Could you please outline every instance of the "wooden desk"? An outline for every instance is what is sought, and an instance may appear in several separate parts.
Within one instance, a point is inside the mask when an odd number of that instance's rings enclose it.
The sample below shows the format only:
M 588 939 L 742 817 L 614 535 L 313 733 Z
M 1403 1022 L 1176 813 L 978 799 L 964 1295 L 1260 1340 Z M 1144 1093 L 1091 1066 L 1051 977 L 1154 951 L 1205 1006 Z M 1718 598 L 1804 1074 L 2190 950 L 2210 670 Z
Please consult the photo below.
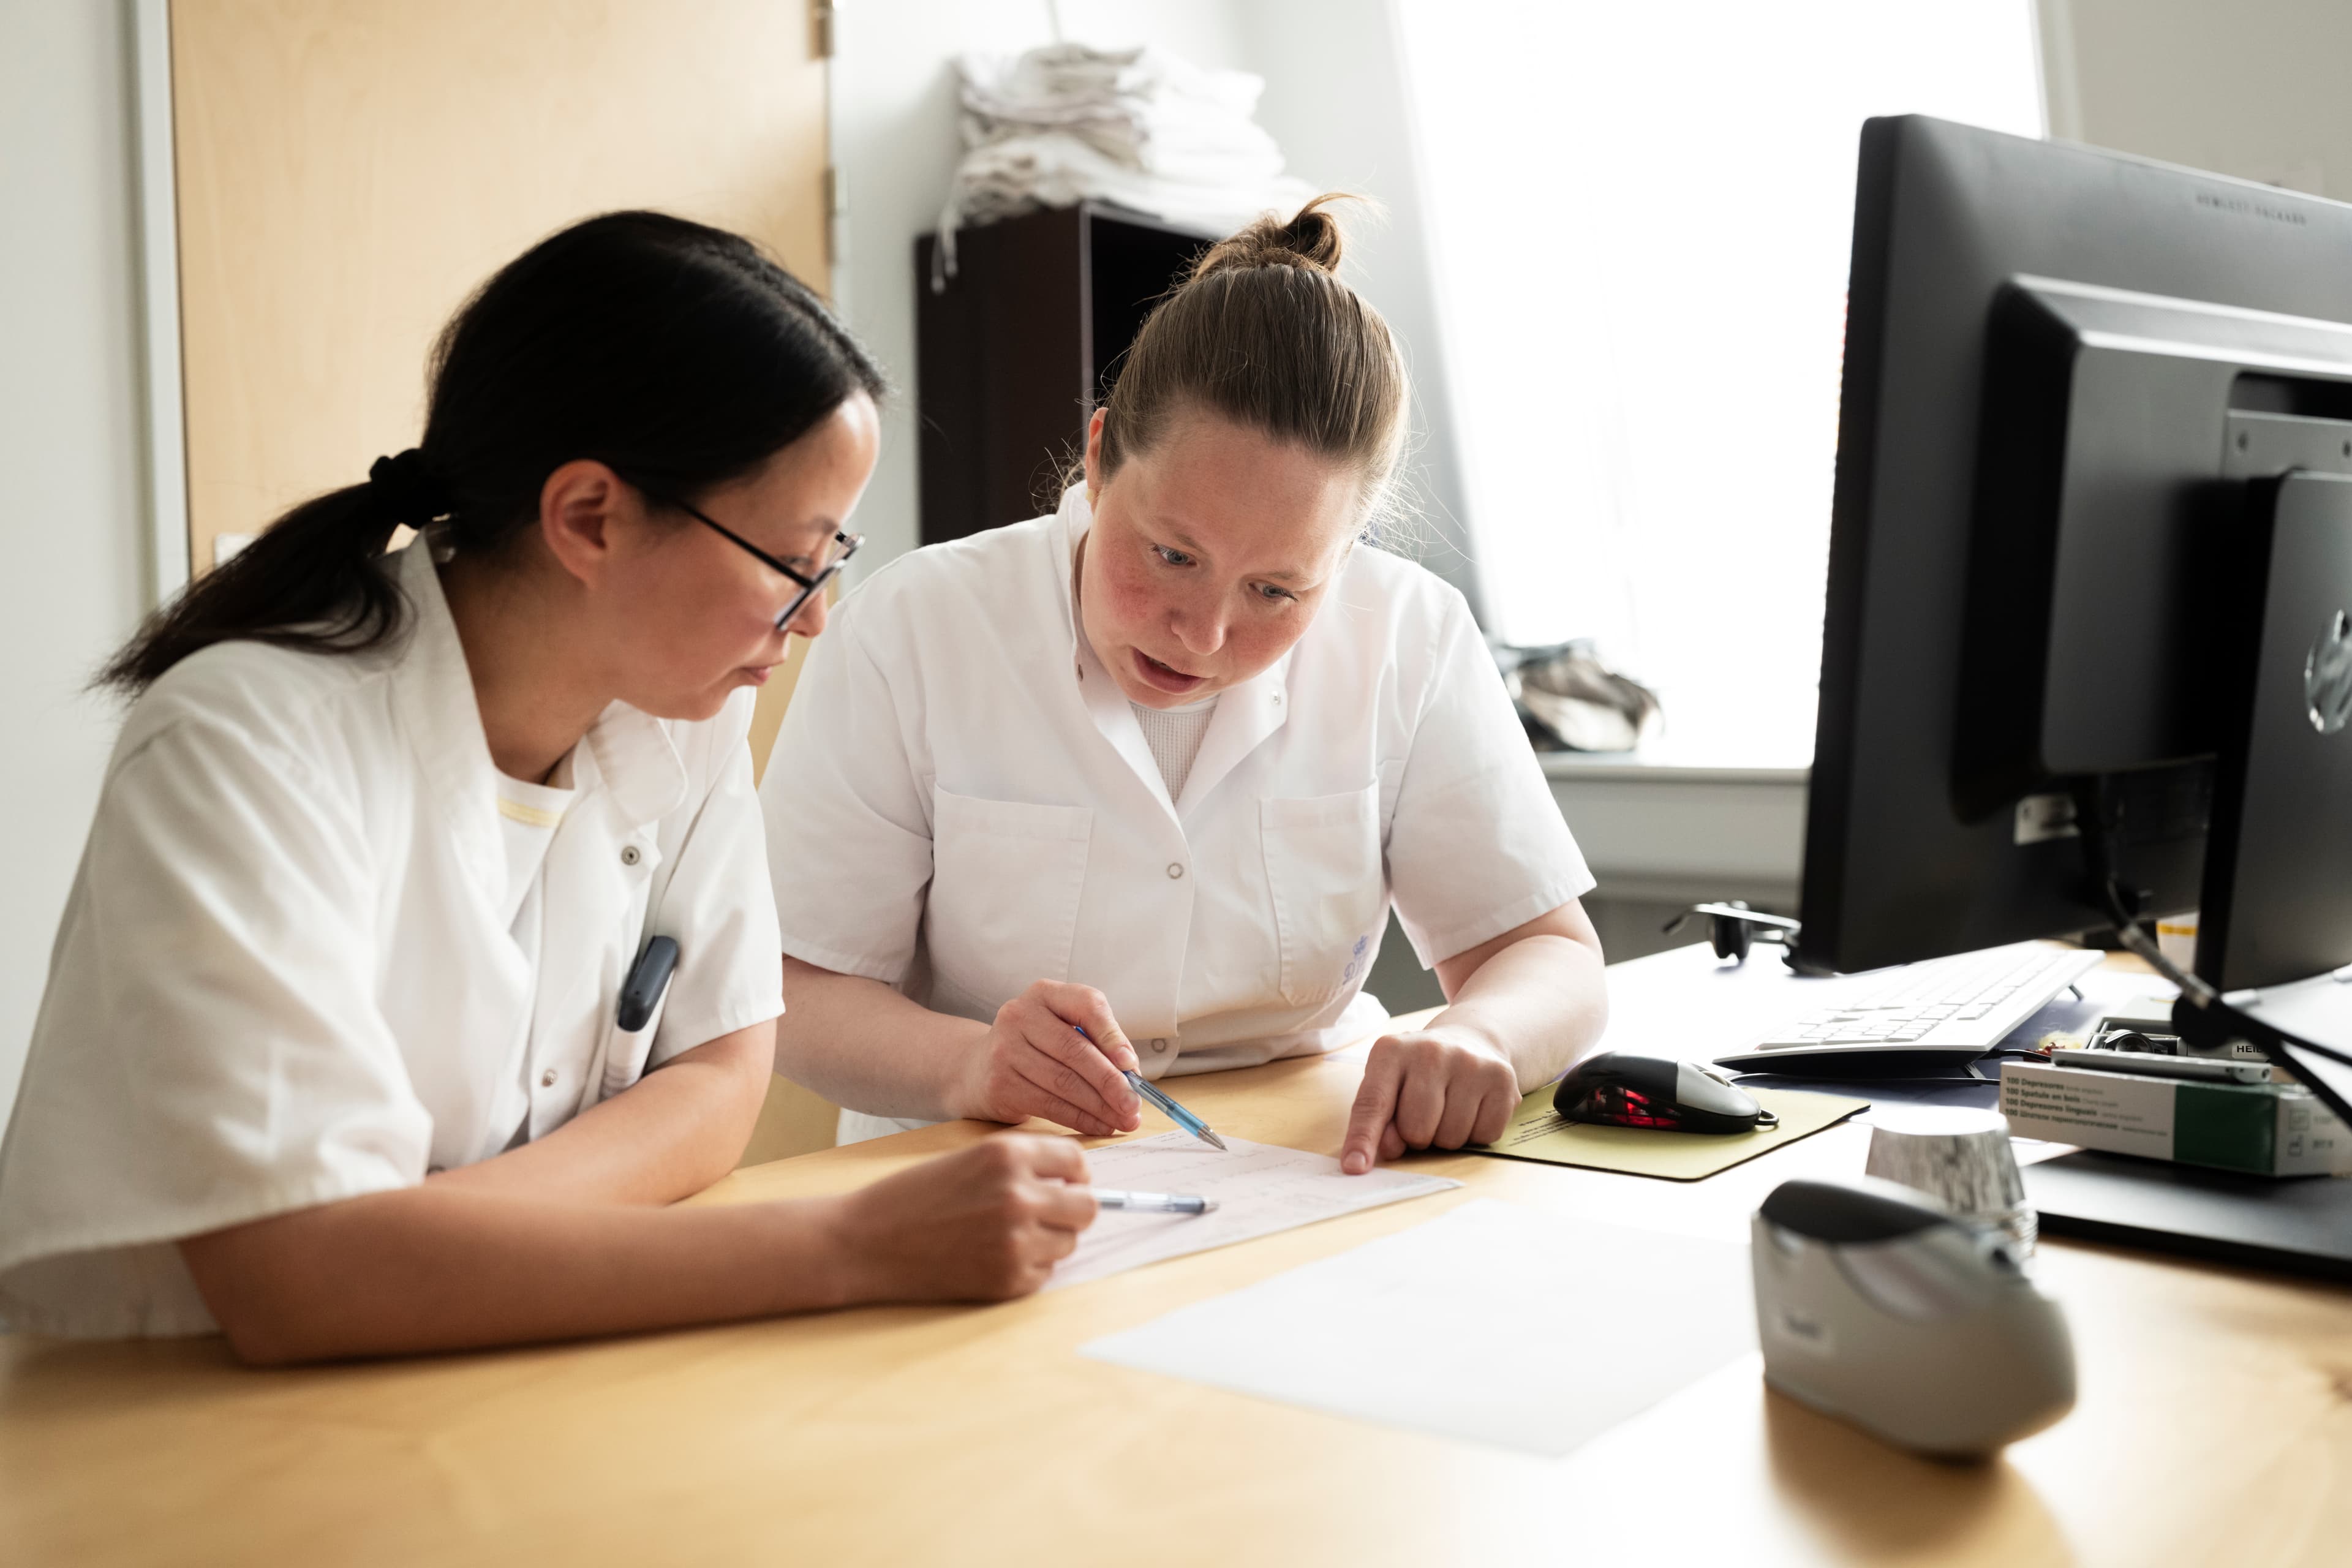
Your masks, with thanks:
M 317 1370 L 257 1373 L 234 1366 L 218 1341 L 104 1345 L 0 1337 L 0 1562 L 298 1563 L 1077 1563 L 1414 1564 L 1529 1560 L 1667 1563 L 2342 1564 L 2352 1547 L 2352 1291 L 2060 1243 L 2045 1244 L 2040 1268 L 2071 1310 L 2081 1363 L 2081 1405 L 2062 1424 L 1979 1468 L 1916 1461 L 1766 1391 L 1750 1357 L 1558 1462 L 1355 1423 L 1081 1359 L 1082 1342 L 1428 1218 L 1471 1195 L 1737 1236 L 1765 1191 L 1792 1174 L 1859 1172 L 1867 1132 L 1847 1126 L 1688 1186 L 1465 1155 L 1415 1160 L 1467 1187 L 1002 1307 L 868 1310 L 576 1346 Z M 1223 1131 L 1336 1152 L 1360 1063 L 1346 1056 L 1186 1080 L 1183 1095 Z M 986 1133 L 960 1122 L 736 1173 L 699 1202 L 840 1191 Z M 1580 1353 L 1575 1345 L 1528 1345 L 1529 1357 Z

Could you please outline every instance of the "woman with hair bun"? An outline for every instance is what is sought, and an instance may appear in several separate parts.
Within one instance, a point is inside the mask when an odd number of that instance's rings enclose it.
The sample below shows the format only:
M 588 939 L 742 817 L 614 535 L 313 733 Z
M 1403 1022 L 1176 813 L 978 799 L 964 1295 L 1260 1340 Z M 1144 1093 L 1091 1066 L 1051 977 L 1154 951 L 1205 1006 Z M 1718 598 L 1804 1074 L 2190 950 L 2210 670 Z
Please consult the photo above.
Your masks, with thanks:
M 424 439 L 352 486 L 306 502 L 151 619 L 103 678 L 131 697 L 61 931 L 0 1164 L 0 1319 L 12 1328 L 88 1337 L 225 1332 L 246 1359 L 276 1362 L 551 1340 L 873 1300 L 993 1298 L 1035 1289 L 1092 1217 L 1081 1159 L 1065 1142 L 1002 1138 L 837 1198 L 694 1208 L 663 1206 L 721 1177 L 741 1155 L 770 1080 L 779 998 L 776 938 L 746 739 L 753 697 L 795 632 L 824 630 L 823 585 L 856 543 L 845 528 L 876 463 L 878 371 L 813 294 L 740 237 L 653 213 L 615 213 L 565 229 L 500 270 L 461 310 L 436 347 Z
M 1336 276 L 1342 237 L 1325 196 L 1286 222 L 1269 216 L 1213 248 L 1146 322 L 1087 432 L 1084 472 L 1054 515 L 917 552 L 877 574 L 843 605 L 802 679 L 763 787 L 791 1008 L 779 1030 L 779 1068 L 843 1104 L 845 1139 L 941 1118 L 1046 1119 L 1096 1136 L 1140 1125 L 1123 1068 L 1154 1079 L 1324 1051 L 1371 1033 L 1385 1012 L 1360 989 L 1393 907 L 1450 1003 L 1428 1026 L 1377 1041 L 1339 1154 L 1350 1173 L 1406 1151 L 1495 1138 L 1525 1091 L 1561 1072 L 1599 1037 L 1606 1010 L 1598 940 L 1578 900 L 1592 885 L 1462 596 L 1423 569 L 1364 542 L 1394 486 L 1409 396 L 1404 363 L 1385 321 Z

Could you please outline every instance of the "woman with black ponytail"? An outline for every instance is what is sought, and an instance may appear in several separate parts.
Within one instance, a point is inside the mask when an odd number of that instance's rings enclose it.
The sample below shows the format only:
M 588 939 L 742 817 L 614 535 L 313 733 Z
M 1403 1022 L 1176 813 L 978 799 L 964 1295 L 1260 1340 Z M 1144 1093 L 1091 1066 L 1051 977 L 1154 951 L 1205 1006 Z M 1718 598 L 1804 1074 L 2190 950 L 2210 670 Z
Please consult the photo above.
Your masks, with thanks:
M 744 1148 L 772 1072 L 779 947 L 746 742 L 754 689 L 782 658 L 787 633 L 823 630 L 825 584 L 857 543 L 845 526 L 876 462 L 880 374 L 813 293 L 740 237 L 650 213 L 617 213 L 560 232 L 500 271 L 460 310 L 434 350 L 427 426 L 417 447 L 374 461 L 365 482 L 309 500 L 153 617 L 101 676 L 132 699 L 63 923 L 0 1167 L 0 1319 L 15 1328 L 90 1337 L 225 1331 L 240 1355 L 270 1362 L 546 1340 L 878 1300 L 996 1297 L 1035 1288 L 1093 1215 L 1076 1152 L 1038 1140 L 1002 1139 L 838 1199 L 692 1209 L 663 1206 L 724 1174 Z

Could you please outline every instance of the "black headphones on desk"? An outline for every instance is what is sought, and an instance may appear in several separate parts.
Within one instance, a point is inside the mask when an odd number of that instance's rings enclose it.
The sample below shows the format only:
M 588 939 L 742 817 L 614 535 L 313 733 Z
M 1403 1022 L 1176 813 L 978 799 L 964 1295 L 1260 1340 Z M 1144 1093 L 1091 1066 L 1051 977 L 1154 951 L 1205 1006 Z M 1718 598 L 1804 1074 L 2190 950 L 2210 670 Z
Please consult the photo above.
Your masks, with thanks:
M 1757 941 L 1780 945 L 1790 967 L 1796 968 L 1795 945 L 1801 923 L 1799 920 L 1752 910 L 1744 900 L 1699 903 L 1675 917 L 1662 928 L 1663 934 L 1673 934 L 1696 915 L 1708 916 L 1710 942 L 1717 957 L 1743 963 Z

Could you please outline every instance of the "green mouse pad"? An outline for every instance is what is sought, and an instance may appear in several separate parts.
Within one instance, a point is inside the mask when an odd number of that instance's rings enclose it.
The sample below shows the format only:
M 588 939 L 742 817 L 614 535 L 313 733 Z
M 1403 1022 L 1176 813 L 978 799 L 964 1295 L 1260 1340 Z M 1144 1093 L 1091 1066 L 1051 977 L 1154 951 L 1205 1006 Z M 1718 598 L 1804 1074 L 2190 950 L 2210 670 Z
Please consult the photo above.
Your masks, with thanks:
M 1551 1084 L 1527 1094 L 1501 1138 L 1492 1144 L 1468 1144 L 1465 1152 L 1678 1181 L 1699 1180 L 1821 1131 L 1870 1108 L 1868 1101 L 1806 1091 L 1748 1089 L 1758 1102 L 1780 1119 L 1777 1127 L 1731 1134 L 1688 1133 L 1568 1122 L 1553 1109 Z

